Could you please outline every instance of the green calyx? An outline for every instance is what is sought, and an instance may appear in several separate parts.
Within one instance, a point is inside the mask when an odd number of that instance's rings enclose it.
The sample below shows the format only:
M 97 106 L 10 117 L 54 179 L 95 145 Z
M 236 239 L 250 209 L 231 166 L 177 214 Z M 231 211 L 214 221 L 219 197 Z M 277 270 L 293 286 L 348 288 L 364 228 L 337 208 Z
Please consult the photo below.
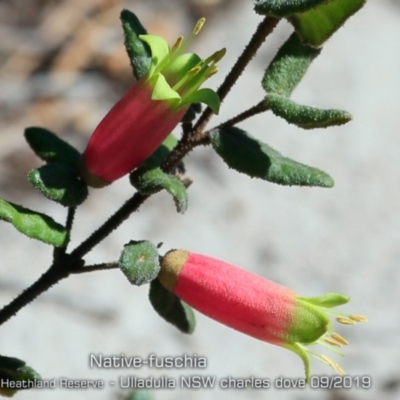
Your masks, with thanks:
M 197 24 L 191 36 L 185 41 L 181 36 L 170 49 L 165 39 L 155 35 L 139 35 L 140 39 L 150 47 L 152 60 L 149 72 L 146 78 L 146 83 L 148 83 L 153 87 L 152 100 L 166 101 L 176 110 L 188 106 L 193 103 L 204 103 L 211 108 L 214 113 L 218 114 L 220 105 L 220 101 L 216 92 L 208 88 L 200 89 L 200 87 L 207 79 L 218 71 L 216 64 L 225 54 L 225 49 L 216 52 L 211 56 L 204 60 L 195 54 L 191 53 L 182 54 L 186 48 L 197 33 L 198 34 L 205 20 L 201 19 Z
M 329 293 L 324 295 L 316 297 L 304 297 L 296 296 L 293 311 L 293 317 L 286 330 L 286 334 L 282 336 L 283 346 L 299 355 L 305 365 L 306 382 L 309 382 L 311 374 L 310 363 L 310 355 L 330 366 L 340 375 L 344 374 L 343 369 L 333 360 L 330 357 L 313 352 L 307 346 L 320 345 L 340 355 L 345 355 L 337 349 L 349 343 L 342 336 L 337 333 L 333 332 L 333 324 L 331 318 L 333 315 L 338 323 L 349 325 L 353 325 L 358 322 L 367 322 L 366 318 L 359 315 L 343 315 L 332 310 L 332 308 L 342 305 L 348 302 L 349 298 L 340 294 L 334 293 Z

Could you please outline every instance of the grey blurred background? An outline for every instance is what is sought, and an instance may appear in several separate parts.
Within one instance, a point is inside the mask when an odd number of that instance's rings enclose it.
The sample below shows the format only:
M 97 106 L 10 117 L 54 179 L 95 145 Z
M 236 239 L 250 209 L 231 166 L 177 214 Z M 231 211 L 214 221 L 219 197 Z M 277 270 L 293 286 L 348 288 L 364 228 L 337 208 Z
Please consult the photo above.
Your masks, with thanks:
M 369 324 L 338 328 L 350 342 L 344 359 L 334 356 L 350 376 L 371 375 L 374 384 L 371 390 L 199 390 L 156 390 L 155 399 L 321 399 L 325 400 L 398 399 L 400 395 L 399 299 L 400 223 L 400 132 L 400 50 L 400 8 L 398 0 L 371 1 L 327 43 L 293 96 L 294 100 L 322 107 L 342 108 L 351 112 L 355 120 L 343 127 L 309 131 L 300 130 L 267 113 L 239 125 L 288 156 L 329 172 L 337 182 L 333 189 L 288 188 L 250 179 L 226 168 L 210 148 L 196 150 L 186 161 L 188 174 L 195 182 L 189 189 L 190 207 L 184 217 L 176 213 L 171 198 L 164 194 L 156 195 L 111 236 L 87 256 L 87 263 L 117 260 L 123 244 L 134 238 L 164 243 L 162 249 L 183 248 L 232 262 L 309 296 L 335 291 L 350 295 L 353 300 L 343 310 L 368 316 Z M 65 217 L 65 209 L 42 199 L 26 182 L 26 173 L 41 164 L 23 142 L 23 128 L 38 124 L 56 132 L 83 151 L 92 129 L 133 81 L 122 41 L 119 13 L 123 7 L 135 11 L 150 32 L 164 36 L 171 44 L 179 34 L 188 34 L 198 17 L 207 16 L 208 22 L 191 47 L 204 57 L 225 46 L 229 53 L 220 63 L 220 72 L 207 85 L 217 87 L 261 20 L 252 10 L 252 2 L 227 0 L 178 0 L 174 1 L 70 0 L 4 0 L 0 4 L 0 197 L 50 214 L 61 223 Z M 0 354 L 23 358 L 46 378 L 113 379 L 128 375 L 148 377 L 206 374 L 218 377 L 303 378 L 303 367 L 298 357 L 290 352 L 253 339 L 197 314 L 198 325 L 193 336 L 185 336 L 158 317 L 147 300 L 148 287 L 133 288 L 117 270 L 72 277 L 51 289 L 0 329 Z M 50 248 L 19 235 L 9 224 L 1 223 L 0 304 L 5 304 L 40 276 L 52 260 Z M 211 127 L 258 102 L 263 94 L 260 84 L 262 72 L 292 28 L 282 21 L 223 104 L 220 115 L 212 120 Z M 88 353 L 147 357 L 151 352 L 160 357 L 195 353 L 208 358 L 207 370 L 91 369 L 88 364 Z M 107 188 L 92 192 L 87 202 L 78 210 L 71 249 L 77 245 L 133 193 L 126 177 Z M 16 399 L 66 399 L 76 394 L 90 400 L 116 399 L 128 393 L 108 386 L 105 390 L 76 392 L 69 390 L 29 391 L 17 394 Z M 313 374 L 332 374 L 327 366 L 313 359 Z

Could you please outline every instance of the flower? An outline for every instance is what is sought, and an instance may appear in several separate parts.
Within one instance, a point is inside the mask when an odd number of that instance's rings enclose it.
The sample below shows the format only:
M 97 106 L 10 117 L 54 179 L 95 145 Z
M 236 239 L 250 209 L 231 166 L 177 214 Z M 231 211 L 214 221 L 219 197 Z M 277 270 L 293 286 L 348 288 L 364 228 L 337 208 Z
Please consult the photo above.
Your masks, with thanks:
M 191 53 L 182 54 L 191 41 L 200 31 L 205 21 L 204 17 L 198 21 L 191 36 L 186 40 L 180 37 L 171 49 L 163 38 L 155 35 L 141 35 L 140 39 L 149 45 L 151 53 L 151 65 L 148 73 L 135 83 L 125 95 L 120 99 L 103 119 L 93 133 L 84 152 L 81 169 L 82 178 L 92 187 L 103 187 L 132 171 L 151 155 L 176 126 L 185 114 L 191 103 L 204 102 L 217 114 L 219 110 L 220 101 L 218 95 L 211 89 L 199 89 L 203 82 L 218 71 L 216 64 L 225 54 L 225 49 L 216 52 L 208 58 L 203 60 L 195 54 Z
M 352 325 L 358 322 L 365 322 L 366 318 L 359 315 L 342 315 L 330 310 L 334 307 L 347 303 L 350 298 L 336 293 L 329 293 L 319 297 L 303 297 L 280 285 L 222 261 L 203 255 L 193 253 L 183 250 L 172 250 L 163 257 L 161 264 L 161 270 L 158 278 L 162 285 L 198 311 L 232 328 L 256 338 L 292 350 L 301 357 L 305 367 L 306 381 L 310 380 L 310 354 L 332 367 L 338 374 L 344 374 L 343 369 L 328 356 L 316 354 L 306 346 L 320 344 L 340 354 L 335 348 L 349 344 L 342 336 L 332 331 L 332 323 L 329 316 L 334 315 L 339 323 Z

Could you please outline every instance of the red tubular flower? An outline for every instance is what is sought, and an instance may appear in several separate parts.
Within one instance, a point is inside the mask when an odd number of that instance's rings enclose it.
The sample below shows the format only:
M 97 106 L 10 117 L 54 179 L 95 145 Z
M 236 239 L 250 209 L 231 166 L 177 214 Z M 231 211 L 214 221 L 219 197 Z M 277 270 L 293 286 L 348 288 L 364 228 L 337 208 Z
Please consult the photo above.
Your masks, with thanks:
M 89 186 L 102 187 L 116 180 L 130 172 L 137 167 L 151 155 L 182 119 L 191 103 L 202 102 L 208 105 L 216 114 L 219 110 L 219 99 L 217 94 L 210 89 L 199 89 L 202 83 L 217 72 L 216 63 L 225 55 L 225 49 L 220 50 L 205 60 L 200 59 L 197 55 L 192 53 L 182 54 L 194 36 L 198 34 L 205 21 L 204 17 L 197 24 L 191 36 L 185 42 L 181 36 L 171 49 L 162 37 L 151 35 L 141 35 L 140 39 L 149 45 L 152 57 L 150 69 L 147 75 L 134 84 L 131 88 L 108 113 L 93 132 L 83 156 L 82 167 L 82 176 Z
M 162 285 L 191 306 L 209 317 L 243 333 L 264 341 L 290 349 L 300 356 L 304 363 L 307 382 L 310 377 L 310 369 L 309 354 L 334 368 L 337 373 L 344 374 L 342 368 L 329 357 L 312 352 L 306 346 L 318 343 L 335 351 L 332 346 L 339 347 L 348 343 L 343 337 L 332 331 L 332 324 L 327 314 L 336 315 L 338 323 L 353 324 L 366 321 L 365 317 L 357 315 L 345 316 L 332 312 L 331 308 L 348 302 L 348 298 L 340 294 L 330 293 L 323 296 L 310 298 L 302 297 L 282 286 L 227 263 L 202 255 L 192 253 L 182 250 L 172 250 L 163 257 L 159 279 Z

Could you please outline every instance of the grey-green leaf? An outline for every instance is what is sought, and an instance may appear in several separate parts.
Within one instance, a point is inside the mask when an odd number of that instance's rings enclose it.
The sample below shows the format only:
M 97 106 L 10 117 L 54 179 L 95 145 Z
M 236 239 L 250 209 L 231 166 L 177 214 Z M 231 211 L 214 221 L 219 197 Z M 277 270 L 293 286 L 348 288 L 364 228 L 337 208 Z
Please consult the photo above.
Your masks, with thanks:
M 80 178 L 76 170 L 69 168 L 69 165 L 58 163 L 50 163 L 29 172 L 28 177 L 29 181 L 34 187 L 36 189 L 46 197 L 64 206 L 71 207 L 80 205 L 88 197 L 88 190 L 87 186 Z
M 125 46 L 131 63 L 133 74 L 138 80 L 149 72 L 151 63 L 151 51 L 149 46 L 144 42 L 139 39 L 139 36 L 147 33 L 145 28 L 144 28 L 135 14 L 127 10 L 123 10 L 120 16 L 125 38 Z
M 177 177 L 164 173 L 160 168 L 156 168 L 146 171 L 139 168 L 130 175 L 131 184 L 143 195 L 148 195 L 156 193 L 164 189 L 173 196 L 176 208 L 178 212 L 183 214 L 187 210 L 188 204 L 188 197 L 185 186 L 183 184 Z
M 157 279 L 150 283 L 150 291 L 149 296 L 151 304 L 157 313 L 168 322 L 175 326 L 184 333 L 190 334 L 194 331 L 196 322 L 194 313 L 191 307 L 181 300 L 174 294 L 163 287 Z
M 334 183 L 333 179 L 326 173 L 316 168 L 310 167 L 285 157 L 275 150 L 266 144 L 257 140 L 239 128 L 233 127 L 228 127 L 221 129 L 211 131 L 211 138 L 212 145 L 215 150 L 227 164 L 231 168 L 239 172 L 244 173 L 252 177 L 258 178 L 282 185 L 333 187 Z
M 62 247 L 68 241 L 68 234 L 65 228 L 56 222 L 50 217 L 44 214 L 39 213 L 7 201 L 0 199 L 0 218 L 10 223 L 19 231 L 29 237 L 57 247 Z
M 337 31 L 341 26 L 365 4 L 366 0 L 332 0 L 330 1 L 325 1 L 319 6 L 303 13 L 293 15 L 288 18 L 303 41 L 310 46 L 319 47 Z
M 325 127 L 342 125 L 350 121 L 352 118 L 351 114 L 344 110 L 328 109 L 321 109 L 314 107 L 299 104 L 285 97 L 274 94 L 268 94 L 266 100 L 270 109 L 276 115 L 284 119 L 288 122 L 304 129 L 327 128 Z
M 254 8 L 257 13 L 264 15 L 269 15 L 277 17 L 285 17 L 294 14 L 304 12 L 313 8 L 321 4 L 326 2 L 328 0 L 256 0 Z
M 46 129 L 39 127 L 30 127 L 25 130 L 24 135 L 29 145 L 36 154 L 43 160 L 47 162 L 55 162 L 64 163 L 76 167 L 80 159 L 81 155 L 79 151 L 52 132 Z
M 41 376 L 32 368 L 26 365 L 24 361 L 16 358 L 4 356 L 0 355 L 0 390 L 0 395 L 7 397 L 11 397 L 19 390 L 14 388 L 9 388 L 5 385 L 1 383 L 4 382 L 9 382 L 11 387 L 12 383 L 16 384 L 18 382 L 25 382 L 36 381 L 41 380 Z
M 121 270 L 125 275 L 131 284 L 138 286 L 149 283 L 155 279 L 160 271 L 159 256 L 156 246 L 147 241 L 132 241 L 125 245 L 119 260 L 119 266 Z
M 313 48 L 302 43 L 297 34 L 293 33 L 280 49 L 268 67 L 265 73 L 261 84 L 267 93 L 275 93 L 287 96 L 289 96 L 304 76 L 312 61 L 320 54 L 320 50 Z

